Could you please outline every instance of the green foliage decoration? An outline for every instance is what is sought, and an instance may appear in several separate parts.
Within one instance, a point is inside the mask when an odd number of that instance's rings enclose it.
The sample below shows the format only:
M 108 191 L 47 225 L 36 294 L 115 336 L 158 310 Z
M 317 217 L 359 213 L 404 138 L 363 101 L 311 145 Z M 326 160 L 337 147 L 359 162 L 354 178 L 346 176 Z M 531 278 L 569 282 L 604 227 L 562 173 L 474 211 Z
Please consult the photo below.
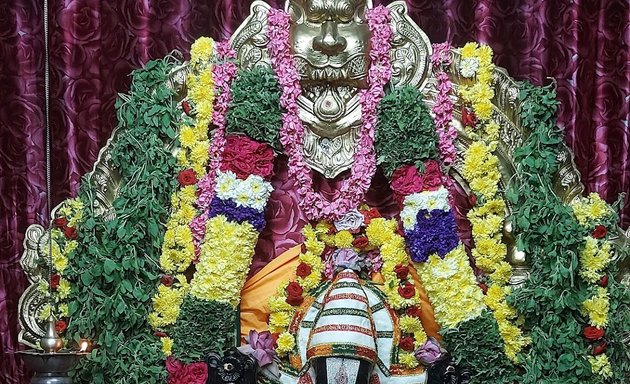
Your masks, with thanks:
M 437 141 L 438 139 L 433 120 L 419 90 L 410 86 L 406 86 L 400 89 L 395 89 L 384 97 L 380 102 L 378 116 L 378 126 L 376 130 L 375 145 L 377 156 L 377 164 L 382 166 L 386 174 L 389 178 L 395 170 L 404 164 L 415 164 L 419 170 L 423 170 L 423 164 L 425 160 L 438 158 Z
M 447 350 L 456 358 L 461 368 L 467 369 L 471 374 L 471 384 L 511 384 L 517 380 L 517 373 L 513 364 L 503 352 L 504 344 L 500 336 L 497 323 L 492 313 L 486 310 L 480 316 L 462 323 L 456 328 L 445 329 L 441 332 L 443 337 L 442 341 Z
M 113 205 L 115 218 L 109 221 L 96 214 L 94 190 L 89 178 L 84 178 L 80 191 L 80 198 L 85 204 L 85 220 L 79 231 L 79 245 L 69 262 L 68 276 L 72 285 L 69 306 L 70 322 L 68 332 L 76 341 L 84 336 L 94 341 L 97 347 L 83 360 L 73 374 L 76 383 L 159 383 L 165 381 L 166 374 L 160 340 L 153 335 L 147 319 L 159 277 L 159 258 L 171 196 L 177 185 L 177 166 L 170 150 L 176 143 L 176 128 L 182 112 L 177 109 L 175 91 L 168 87 L 166 80 L 171 69 L 180 63 L 169 57 L 161 60 L 149 62 L 144 69 L 134 71 L 130 93 L 119 98 L 116 104 L 119 125 L 111 154 L 111 163 L 120 173 L 122 182 Z
M 528 255 L 531 262 L 531 275 L 521 288 L 514 291 L 508 298 L 508 303 L 516 308 L 532 341 L 529 351 L 521 355 L 525 371 L 518 382 L 525 384 L 578 383 L 602 383 L 605 379 L 592 373 L 587 357 L 591 351 L 582 336 L 582 330 L 587 321 L 581 311 L 581 303 L 595 290 L 579 277 L 579 255 L 584 246 L 584 237 L 589 234 L 579 225 L 570 206 L 564 204 L 553 191 L 553 178 L 558 168 L 557 156 L 560 151 L 563 140 L 562 131 L 554 125 L 557 103 L 554 90 L 550 87 L 537 87 L 525 82 L 522 87 L 520 96 L 524 102 L 521 114 L 521 120 L 526 131 L 531 132 L 524 142 L 515 152 L 515 161 L 517 165 L 517 175 L 506 195 L 514 206 L 513 217 L 514 228 L 517 235 L 517 247 Z M 619 309 L 628 312 L 627 296 L 624 304 Z M 611 308 L 610 319 L 618 316 Z M 627 329 L 628 325 L 617 324 L 620 328 Z M 619 364 L 613 369 L 624 370 Z M 618 354 L 626 353 L 618 348 Z
M 231 305 L 214 301 L 201 300 L 190 295 L 184 299 L 180 310 L 180 314 L 170 337 L 174 340 L 172 351 L 174 357 L 181 361 L 188 363 L 203 361 L 209 352 L 224 352 L 229 348 L 238 345 L 240 333 L 240 319 L 236 310 Z
M 232 98 L 226 118 L 226 132 L 234 134 L 244 134 L 255 140 L 266 143 L 276 150 L 280 150 L 279 131 L 282 125 L 282 111 L 280 105 L 280 99 L 281 91 L 274 74 L 269 68 L 258 67 L 251 70 L 241 70 L 234 80 L 231 88 Z

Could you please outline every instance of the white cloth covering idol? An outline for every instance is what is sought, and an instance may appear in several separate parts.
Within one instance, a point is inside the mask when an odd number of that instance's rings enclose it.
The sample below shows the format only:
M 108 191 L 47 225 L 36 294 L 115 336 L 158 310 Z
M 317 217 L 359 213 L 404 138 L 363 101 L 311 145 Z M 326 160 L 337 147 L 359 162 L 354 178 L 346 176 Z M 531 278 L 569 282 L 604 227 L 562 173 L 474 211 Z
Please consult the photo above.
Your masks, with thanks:
M 352 384 L 364 382 L 371 384 L 426 384 L 426 374 L 422 368 L 414 370 L 406 370 L 396 363 L 397 342 L 400 338 L 395 312 L 387 305 L 385 297 L 374 283 L 361 280 L 354 271 L 347 269 L 338 273 L 333 281 L 323 285 L 314 293 L 315 301 L 302 311 L 298 311 L 292 321 L 296 325 L 293 330 L 298 352 L 290 357 L 292 367 L 281 368 L 280 383 L 285 384 L 311 384 L 322 383 L 322 375 L 326 376 L 324 383 L 331 384 Z M 323 359 L 327 361 L 325 365 L 319 364 Z

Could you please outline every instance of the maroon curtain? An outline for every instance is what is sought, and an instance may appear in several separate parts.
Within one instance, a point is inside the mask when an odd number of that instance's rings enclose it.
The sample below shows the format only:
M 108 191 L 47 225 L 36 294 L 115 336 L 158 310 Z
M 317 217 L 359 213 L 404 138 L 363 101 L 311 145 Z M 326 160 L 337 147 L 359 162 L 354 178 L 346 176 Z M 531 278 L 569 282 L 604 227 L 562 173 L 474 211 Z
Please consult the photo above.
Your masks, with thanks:
M 590 1 L 502 0 L 407 0 L 412 17 L 427 33 L 433 42 L 450 41 L 457 46 L 473 40 L 488 43 L 495 51 L 497 64 L 506 68 L 516 79 L 528 79 L 538 84 L 547 83 L 550 76 L 557 80 L 560 105 L 559 125 L 565 128 L 567 142 L 573 150 L 587 190 L 598 192 L 609 201 L 614 201 L 619 192 L 630 192 L 630 107 L 630 12 L 627 0 Z M 50 0 L 52 171 L 53 205 L 75 194 L 82 174 L 88 172 L 115 125 L 114 101 L 117 93 L 127 91 L 130 71 L 175 49 L 186 51 L 197 36 L 208 35 L 216 39 L 226 38 L 249 12 L 249 2 L 242 0 Z M 24 232 L 29 224 L 46 222 L 46 201 L 43 110 L 44 100 L 43 70 L 44 49 L 42 0 L 1 0 L 0 5 L 0 345 L 0 383 L 24 383 L 22 364 L 12 355 L 17 349 L 17 302 L 27 282 L 19 264 Z M 625 228 L 630 224 L 630 198 L 626 198 L 622 223 Z M 281 6 L 282 0 L 272 0 L 272 5 Z

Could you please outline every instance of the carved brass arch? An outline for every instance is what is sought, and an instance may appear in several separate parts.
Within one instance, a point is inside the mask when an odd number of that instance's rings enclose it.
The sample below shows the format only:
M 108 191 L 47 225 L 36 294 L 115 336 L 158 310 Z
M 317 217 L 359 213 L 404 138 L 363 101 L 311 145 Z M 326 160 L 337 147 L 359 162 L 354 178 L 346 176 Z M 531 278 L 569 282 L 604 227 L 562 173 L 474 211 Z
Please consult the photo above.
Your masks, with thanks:
M 408 17 L 406 4 L 401 0 L 388 5 L 392 13 L 392 25 L 395 32 L 392 54 L 392 62 L 394 69 L 392 82 L 395 86 L 410 85 L 424 91 L 426 104 L 433 105 L 437 90 L 430 66 L 431 46 L 426 34 Z M 493 76 L 494 97 L 493 102 L 494 116 L 501 126 L 500 141 L 496 153 L 501 162 L 503 187 L 515 174 L 514 151 L 530 133 L 523 130 L 519 117 L 518 84 L 501 68 L 495 68 Z M 20 327 L 19 342 L 34 348 L 43 333 L 43 326 L 37 322 L 37 314 L 44 303 L 42 295 L 36 288 L 39 281 L 46 278 L 47 271 L 36 269 L 38 259 L 44 257 L 39 251 L 39 245 L 44 239 L 46 231 L 39 225 L 31 225 L 26 231 L 21 262 L 31 284 L 26 290 L 19 301 Z M 237 61 L 242 69 L 271 65 L 267 52 L 266 19 L 269 6 L 260 0 L 252 2 L 250 15 L 233 34 L 231 42 L 237 53 Z M 110 220 L 114 214 L 112 206 L 121 182 L 120 173 L 111 164 L 111 151 L 119 133 L 116 129 L 100 153 L 92 170 L 85 179 L 94 195 L 94 210 Z M 305 139 L 305 150 L 314 158 L 314 152 L 330 155 L 331 151 L 346 150 L 346 156 L 322 166 L 311 161 L 312 167 L 330 178 L 349 164 L 356 137 L 351 129 L 347 134 L 342 136 L 338 145 L 331 141 L 326 142 L 312 136 Z M 569 203 L 584 192 L 570 149 L 564 146 L 559 156 L 560 165 L 554 181 L 554 191 L 564 202 Z M 528 277 L 527 257 L 516 250 L 509 220 L 505 224 L 504 233 L 508 249 L 508 261 L 516 268 L 512 284 L 520 284 Z M 187 63 L 182 63 L 172 72 L 170 86 L 176 89 L 182 100 L 186 93 L 185 79 L 188 68 Z M 472 141 L 461 128 L 459 107 L 454 112 L 459 135 L 457 145 L 460 157 Z M 451 67 L 450 76 L 455 88 L 467 82 L 459 73 L 459 54 L 453 50 L 454 63 Z M 625 234 L 619 228 L 616 242 L 617 249 L 629 248 L 630 244 L 630 229 Z M 451 171 L 454 178 L 467 190 L 467 185 L 460 176 L 462 161 L 459 157 Z M 623 282 L 629 284 L 628 265 L 623 265 Z M 511 214 L 511 208 L 508 204 L 506 215 Z M 319 159 L 328 161 L 321 154 Z M 330 148 L 318 148 L 325 145 Z

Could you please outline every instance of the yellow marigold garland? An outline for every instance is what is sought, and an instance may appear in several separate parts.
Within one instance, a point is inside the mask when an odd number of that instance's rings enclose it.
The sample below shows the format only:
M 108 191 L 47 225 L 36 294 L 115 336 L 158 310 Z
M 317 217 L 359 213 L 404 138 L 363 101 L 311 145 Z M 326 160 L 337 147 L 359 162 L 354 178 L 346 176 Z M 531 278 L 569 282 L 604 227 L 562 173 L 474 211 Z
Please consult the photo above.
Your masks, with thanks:
M 611 243 L 607 238 L 607 228 L 600 223 L 614 216 L 614 211 L 598 194 L 592 193 L 585 197 L 578 197 L 571 205 L 574 214 L 580 225 L 585 229 L 592 230 L 591 236 L 586 236 L 584 247 L 580 254 L 579 263 L 579 275 L 587 282 L 598 285 L 593 295 L 582 303 L 582 312 L 588 319 L 590 326 L 603 329 L 607 326 L 610 309 L 610 305 L 608 289 L 608 274 L 606 270 L 612 260 Z M 612 367 L 604 349 L 595 356 L 586 356 L 593 372 L 605 378 L 612 378 Z
M 63 275 L 69 265 L 69 258 L 78 246 L 77 239 L 77 228 L 82 223 L 84 204 L 76 197 L 64 201 L 54 213 L 55 217 L 52 223 L 52 227 L 50 232 L 52 245 L 52 253 L 51 257 L 53 274 L 49 280 L 39 280 L 38 291 L 47 296 L 51 293 L 53 305 L 45 304 L 38 313 L 38 319 L 45 322 L 51 314 L 56 320 L 59 333 L 63 333 L 67 324 L 68 310 L 67 298 L 71 291 L 71 284 Z M 44 257 L 49 255 L 49 247 L 46 243 L 41 250 Z M 48 262 L 49 258 L 44 258 Z
M 212 76 L 214 42 L 211 38 L 201 37 L 191 47 L 191 71 L 187 79 L 188 94 L 182 105 L 185 116 L 182 121 L 178 137 L 180 145 L 176 156 L 178 165 L 188 172 L 193 172 L 192 181 L 184 183 L 180 180 L 181 187 L 171 197 L 171 214 L 167 223 L 160 259 L 160 267 L 167 274 L 183 273 L 195 259 L 195 250 L 192 232 L 189 225 L 197 213 L 194 204 L 197 198 L 194 180 L 202 178 L 206 173 L 206 164 L 208 160 L 209 141 L 207 131 L 211 121 L 214 98 L 214 84 Z M 183 275 L 176 275 L 177 287 L 173 287 L 162 284 L 158 287 L 158 292 L 153 298 L 154 311 L 150 314 L 148 320 L 154 329 L 162 329 L 175 323 L 181 304 L 189 289 L 189 285 Z M 169 351 L 173 341 L 163 339 L 164 350 Z
M 475 43 L 468 43 L 461 50 L 460 73 L 475 80 L 472 85 L 460 86 L 459 93 L 464 102 L 470 105 L 479 122 L 476 127 L 465 126 L 466 131 L 474 141 L 465 152 L 462 173 L 475 197 L 476 203 L 467 215 L 472 227 L 472 234 L 475 244 L 472 254 L 478 267 L 488 275 L 492 286 L 496 286 L 493 297 L 485 299 L 498 323 L 500 333 L 505 343 L 505 353 L 512 361 L 516 361 L 516 356 L 530 340 L 522 336 L 522 331 L 512 323 L 516 316 L 513 309 L 505 301 L 505 293 L 502 288 L 512 277 L 512 267 L 505 259 L 508 247 L 502 242 L 502 231 L 505 214 L 505 204 L 499 193 L 499 182 L 501 178 L 499 159 L 494 153 L 498 142 L 500 126 L 492 118 L 492 100 L 494 93 L 492 86 L 492 74 L 494 67 L 492 60 L 492 51 L 489 46 Z M 505 316 L 506 312 L 514 315 Z
M 190 295 L 202 300 L 229 303 L 235 308 L 240 301 L 240 292 L 244 284 L 254 252 L 259 233 L 250 223 L 246 222 L 241 224 L 229 221 L 225 216 L 219 215 L 208 220 L 206 224 L 206 234 L 201 249 L 200 261 L 196 267 L 196 271 L 190 286 Z
M 212 76 L 212 54 L 214 43 L 212 39 L 205 37 L 201 37 L 191 46 L 191 66 L 192 70 L 187 79 L 188 95 L 183 105 L 187 114 L 195 115 L 193 119 L 184 118 L 179 134 L 180 147 L 177 154 L 178 165 L 185 169 L 193 169 L 197 180 L 205 176 L 209 150 L 208 127 L 211 121 L 214 98 L 214 84 Z M 172 195 L 172 213 L 168 222 L 160 262 L 162 270 L 169 273 L 183 272 L 189 267 L 195 257 L 192 233 L 189 224 L 196 214 L 194 203 L 196 199 L 196 185 L 185 185 Z M 194 112 L 190 111 L 191 103 L 194 107 Z
M 478 286 L 463 245 L 460 245 L 447 254 L 444 259 L 434 254 L 424 263 L 414 263 L 433 306 L 436 319 L 442 327 L 449 328 L 457 327 L 461 322 L 478 317 L 485 308 L 483 294 Z

